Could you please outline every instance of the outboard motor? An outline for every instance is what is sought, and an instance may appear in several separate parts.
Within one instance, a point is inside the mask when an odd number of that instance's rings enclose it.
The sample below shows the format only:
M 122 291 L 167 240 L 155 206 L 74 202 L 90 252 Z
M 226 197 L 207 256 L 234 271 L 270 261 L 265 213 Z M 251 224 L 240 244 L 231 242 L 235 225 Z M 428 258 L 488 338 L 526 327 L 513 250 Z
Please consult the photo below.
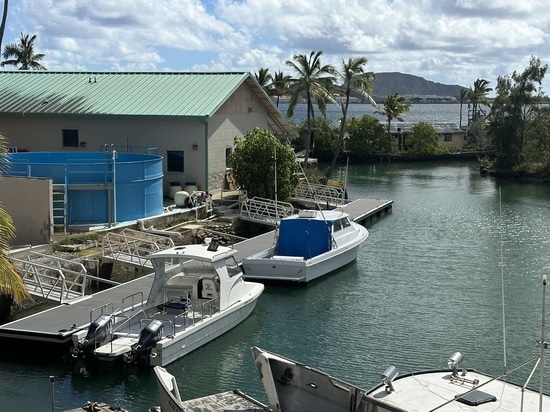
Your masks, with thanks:
M 112 331 L 113 322 L 112 321 L 112 317 L 107 315 L 102 314 L 90 325 L 85 338 L 72 349 L 71 354 L 75 359 L 94 351 L 96 347 L 100 346 L 106 343 L 110 336 Z
M 130 353 L 124 357 L 125 362 L 130 363 L 148 364 L 150 352 L 155 347 L 156 343 L 162 339 L 163 323 L 158 320 L 152 320 L 141 332 L 137 343 L 133 345 Z

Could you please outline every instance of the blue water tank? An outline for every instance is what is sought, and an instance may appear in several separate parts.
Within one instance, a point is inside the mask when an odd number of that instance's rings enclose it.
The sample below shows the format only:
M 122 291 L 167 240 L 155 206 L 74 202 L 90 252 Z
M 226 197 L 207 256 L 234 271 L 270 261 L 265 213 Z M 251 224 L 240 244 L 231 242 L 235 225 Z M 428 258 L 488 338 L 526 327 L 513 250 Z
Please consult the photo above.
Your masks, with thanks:
M 161 214 L 163 210 L 163 156 L 134 153 L 102 152 L 21 152 L 8 154 L 10 165 L 5 175 L 10 176 L 51 178 L 54 185 L 64 185 L 66 196 L 66 207 L 67 225 L 85 224 L 101 224 L 131 221 Z

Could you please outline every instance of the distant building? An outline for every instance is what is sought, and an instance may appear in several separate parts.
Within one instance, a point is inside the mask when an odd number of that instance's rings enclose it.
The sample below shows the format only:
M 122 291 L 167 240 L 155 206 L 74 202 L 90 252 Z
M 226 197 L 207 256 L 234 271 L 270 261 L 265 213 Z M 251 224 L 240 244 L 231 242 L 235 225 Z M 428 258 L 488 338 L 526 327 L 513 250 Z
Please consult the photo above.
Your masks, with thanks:
M 467 132 L 466 130 L 462 129 L 455 123 L 429 123 L 434 127 L 438 134 L 440 143 L 447 145 L 453 150 L 463 150 L 464 145 L 468 143 Z M 403 122 L 391 122 L 390 134 L 394 137 L 394 143 L 396 147 L 403 141 L 407 142 L 407 137 L 412 131 L 415 124 Z M 386 128 L 388 123 L 381 122 Z

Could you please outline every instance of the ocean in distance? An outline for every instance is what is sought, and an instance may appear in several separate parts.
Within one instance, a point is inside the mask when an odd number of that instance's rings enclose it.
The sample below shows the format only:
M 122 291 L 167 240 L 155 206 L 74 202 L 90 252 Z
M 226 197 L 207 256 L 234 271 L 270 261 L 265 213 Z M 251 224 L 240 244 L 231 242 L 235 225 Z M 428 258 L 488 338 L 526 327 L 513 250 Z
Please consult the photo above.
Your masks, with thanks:
M 358 260 L 306 287 L 268 285 L 252 315 L 235 329 L 166 367 L 177 379 L 183 400 L 238 388 L 261 401 L 267 401 L 253 363 L 250 346 L 259 346 L 323 370 L 361 387 L 369 388 L 378 383 L 380 374 L 391 364 L 402 373 L 429 368 L 445 368 L 448 357 L 457 350 L 465 354 L 462 366 L 496 374 L 512 368 L 537 355 L 535 341 L 541 338 L 542 276 L 549 270 L 550 224 L 550 189 L 549 185 L 501 181 L 479 175 L 477 162 L 458 161 L 453 163 L 383 164 L 350 164 L 347 175 L 348 191 L 351 199 L 364 198 L 393 199 L 393 211 L 368 225 L 370 237 L 359 249 Z M 40 362 L 18 359 L 0 350 L 0 410 L 52 410 L 52 387 L 48 376 L 54 376 L 55 411 L 79 407 L 89 401 L 102 401 L 138 412 L 159 404 L 156 382 L 152 370 L 138 371 L 121 367 L 104 367 L 99 375 L 85 375 L 61 359 L 50 359 L 46 352 Z M 510 379 L 523 385 L 528 371 Z M 547 370 L 545 389 L 549 392 L 550 374 Z M 538 386 L 538 372 L 531 384 Z M 346 171 L 338 169 L 342 178 Z
M 418 103 L 420 104 L 411 104 L 409 111 L 402 116 L 404 123 L 412 123 L 425 122 L 433 124 L 438 123 L 452 123 L 463 126 L 467 125 L 468 117 L 468 104 L 462 104 L 462 122 L 460 122 L 460 104 L 452 103 L 444 104 L 440 104 Z M 347 118 L 355 117 L 359 118 L 365 115 L 370 115 L 385 123 L 388 120 L 382 115 L 374 113 L 383 109 L 383 104 L 379 104 L 379 109 L 376 108 L 369 104 L 350 104 L 348 109 Z M 335 104 L 328 104 L 326 113 L 327 120 L 337 122 L 342 116 L 340 106 Z M 295 113 L 291 121 L 297 124 L 301 123 L 306 117 L 306 104 L 298 104 L 295 109 Z M 288 107 L 288 103 L 283 103 L 278 105 L 281 112 L 285 117 Z M 391 124 L 399 124 L 398 120 L 394 119 Z M 323 115 L 316 110 L 316 116 L 321 116 Z

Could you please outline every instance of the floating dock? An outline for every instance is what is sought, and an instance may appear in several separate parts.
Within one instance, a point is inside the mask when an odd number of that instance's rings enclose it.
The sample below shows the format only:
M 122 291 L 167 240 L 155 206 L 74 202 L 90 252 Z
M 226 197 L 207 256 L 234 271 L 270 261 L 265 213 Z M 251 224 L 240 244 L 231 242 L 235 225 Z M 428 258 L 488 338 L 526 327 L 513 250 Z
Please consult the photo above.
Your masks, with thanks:
M 100 313 L 99 308 L 119 308 L 123 300 L 129 306 L 142 301 L 146 299 L 153 281 L 154 273 L 142 277 L 72 301 L 67 303 L 0 326 L 0 338 L 22 339 L 28 341 L 36 341 L 65 344 L 70 344 L 73 333 L 87 328 Z M 352 220 L 361 224 L 365 224 L 391 211 L 393 200 L 367 199 L 358 199 L 338 208 L 349 214 Z M 275 234 L 274 230 L 264 234 L 235 244 L 234 247 L 239 251 L 235 258 L 239 261 L 269 247 L 273 244 Z

